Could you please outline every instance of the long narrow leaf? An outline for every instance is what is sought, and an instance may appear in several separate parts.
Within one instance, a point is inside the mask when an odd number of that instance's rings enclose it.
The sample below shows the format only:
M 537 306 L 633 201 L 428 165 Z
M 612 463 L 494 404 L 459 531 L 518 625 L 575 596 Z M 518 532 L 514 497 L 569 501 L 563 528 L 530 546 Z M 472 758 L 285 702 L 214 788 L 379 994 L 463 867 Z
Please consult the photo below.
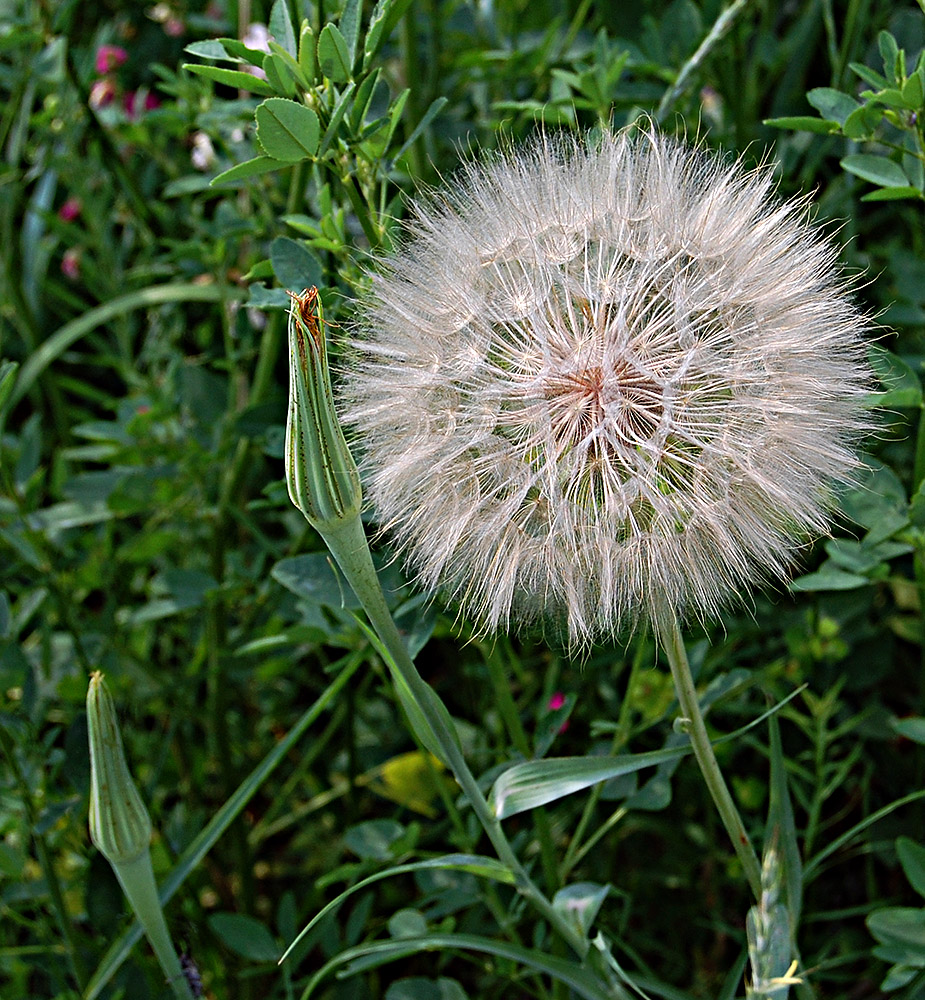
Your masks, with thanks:
M 192 871 L 201 861 L 307 729 L 332 702 L 346 685 L 363 661 L 362 654 L 354 654 L 347 659 L 341 672 L 297 722 L 285 737 L 266 756 L 183 852 L 160 888 L 159 895 L 162 904 L 166 904 Z M 141 926 L 135 920 L 115 941 L 92 976 L 83 996 L 83 1000 L 95 1000 L 142 936 Z
M 404 153 L 408 150 L 442 109 L 449 99 L 445 97 L 440 97 L 433 101 L 406 141 L 400 148 L 392 158 L 393 163 L 399 160 Z
M 900 807 L 925 798 L 925 790 L 919 790 L 901 798 L 878 810 L 832 841 L 805 864 L 803 874 L 803 882 L 804 886 L 819 874 L 822 863 L 830 856 L 843 848 L 866 829 Z
M 517 945 L 468 934 L 435 934 L 362 944 L 344 951 L 329 961 L 312 977 L 301 996 L 301 1000 L 307 1000 L 321 982 L 334 970 L 340 966 L 346 966 L 339 976 L 344 977 L 422 952 L 455 949 L 485 953 L 517 962 L 539 973 L 548 975 L 568 986 L 579 996 L 589 1000 L 630 1000 L 630 994 L 620 987 L 604 983 L 583 965 Z
M 503 773 L 494 784 L 489 801 L 499 819 L 504 819 L 531 808 L 549 803 L 567 795 L 604 781 L 682 757 L 691 752 L 690 745 L 638 754 L 629 754 L 612 757 L 569 757 L 527 762 L 515 765 Z M 775 713 L 802 691 L 802 686 L 782 701 L 742 728 L 712 742 L 717 745 L 737 739 Z
M 200 301 L 214 302 L 241 299 L 245 297 L 246 292 L 238 288 L 222 285 L 169 284 L 151 287 L 128 293 L 90 310 L 66 324 L 39 346 L 29 357 L 23 365 L 16 384 L 10 396 L 10 408 L 26 394 L 44 370 L 80 338 L 114 317 L 133 310 L 173 302 Z
M 498 860 L 485 856 L 454 854 L 395 866 L 371 875 L 345 890 L 318 912 L 291 943 L 279 960 L 281 965 L 309 932 L 325 917 L 340 906 L 349 896 L 378 881 L 398 875 L 421 870 L 434 869 L 463 871 L 474 875 L 493 879 L 500 882 L 513 885 L 515 881 L 515 875 Z
M 777 837 L 777 845 L 780 852 L 786 894 L 785 899 L 791 922 L 791 940 L 795 939 L 801 913 L 803 872 L 792 805 L 790 798 L 778 722 L 776 718 L 769 720 L 770 748 L 770 798 L 768 828 L 768 837 Z

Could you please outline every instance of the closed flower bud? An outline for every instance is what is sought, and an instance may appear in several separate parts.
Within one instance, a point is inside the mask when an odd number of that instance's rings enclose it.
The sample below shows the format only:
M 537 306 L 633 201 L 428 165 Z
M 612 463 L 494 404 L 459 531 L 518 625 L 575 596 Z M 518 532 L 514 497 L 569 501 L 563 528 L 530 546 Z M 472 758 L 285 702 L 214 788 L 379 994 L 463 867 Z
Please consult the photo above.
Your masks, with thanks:
M 317 289 L 313 287 L 298 295 L 293 295 L 289 324 L 290 392 L 285 448 L 287 485 L 291 500 L 313 526 L 322 533 L 359 516 L 362 500 L 358 473 L 340 426 L 334 406 L 326 350 L 323 317 Z
M 100 671 L 92 673 L 87 698 L 87 706 L 91 775 L 90 812 L 89 820 L 91 840 L 112 866 L 123 865 L 136 859 L 149 849 L 152 830 L 151 820 L 130 774 L 124 752 L 112 697 Z

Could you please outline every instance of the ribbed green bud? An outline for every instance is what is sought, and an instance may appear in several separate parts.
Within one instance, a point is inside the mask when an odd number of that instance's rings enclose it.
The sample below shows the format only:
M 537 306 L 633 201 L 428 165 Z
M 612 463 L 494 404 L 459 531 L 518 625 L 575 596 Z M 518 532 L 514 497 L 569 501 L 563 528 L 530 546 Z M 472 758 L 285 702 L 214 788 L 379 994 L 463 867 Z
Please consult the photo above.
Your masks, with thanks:
M 293 296 L 289 324 L 290 392 L 285 451 L 287 483 L 291 500 L 313 526 L 321 532 L 358 516 L 362 501 L 359 476 L 339 423 L 334 406 L 327 359 L 322 310 L 317 288 L 313 287 Z
M 123 865 L 134 860 L 149 849 L 152 827 L 149 815 L 130 774 L 124 752 L 113 700 L 99 670 L 91 675 L 87 699 L 87 706 L 91 775 L 90 812 L 89 820 L 91 840 L 112 866 Z

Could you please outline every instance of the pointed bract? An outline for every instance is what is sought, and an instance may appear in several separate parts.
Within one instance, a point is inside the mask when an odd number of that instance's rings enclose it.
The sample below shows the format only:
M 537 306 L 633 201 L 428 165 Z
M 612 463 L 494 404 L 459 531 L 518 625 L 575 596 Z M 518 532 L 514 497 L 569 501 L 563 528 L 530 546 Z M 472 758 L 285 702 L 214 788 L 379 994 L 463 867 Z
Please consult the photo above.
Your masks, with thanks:
M 362 499 L 358 473 L 345 439 L 334 407 L 327 357 L 323 316 L 317 289 L 311 287 L 298 296 L 292 295 L 289 325 L 290 394 L 285 446 L 286 475 L 289 494 L 293 503 L 313 526 L 321 530 L 359 515 Z
M 129 771 L 123 747 L 113 700 L 101 672 L 96 671 L 91 676 L 86 705 L 87 711 L 91 774 L 89 825 L 92 842 L 112 865 L 122 865 L 134 860 L 149 849 L 152 831 L 150 817 Z

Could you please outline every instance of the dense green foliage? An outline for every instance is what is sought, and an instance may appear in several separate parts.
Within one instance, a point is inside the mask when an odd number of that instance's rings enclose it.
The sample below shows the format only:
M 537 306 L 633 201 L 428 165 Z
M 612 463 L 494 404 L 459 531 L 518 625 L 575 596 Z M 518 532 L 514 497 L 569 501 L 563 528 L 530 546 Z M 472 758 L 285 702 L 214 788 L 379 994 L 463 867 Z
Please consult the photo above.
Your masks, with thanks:
M 0 991 L 5 999 L 165 996 L 163 977 L 144 942 L 125 957 L 129 920 L 118 882 L 88 840 L 87 678 L 100 668 L 120 705 L 126 752 L 154 823 L 154 871 L 173 889 L 166 913 L 176 942 L 196 960 L 209 997 L 296 997 L 331 959 L 315 995 L 336 998 L 568 997 L 570 990 L 536 963 L 571 960 L 568 949 L 490 863 L 410 869 L 362 887 L 316 925 L 281 969 L 275 960 L 321 907 L 371 874 L 456 852 L 490 855 L 486 839 L 439 763 L 414 742 L 384 661 L 319 539 L 289 502 L 283 478 L 288 290 L 320 286 L 335 354 L 370 252 L 389 248 L 414 187 L 451 176 L 462 157 L 546 129 L 620 126 L 642 114 L 747 160 L 775 159 L 783 193 L 814 191 L 818 218 L 843 245 L 843 259 L 884 331 L 871 356 L 885 392 L 862 483 L 844 495 L 838 535 L 806 553 L 803 575 L 687 640 L 716 735 L 737 731 L 786 699 L 776 715 L 716 748 L 755 844 L 784 854 L 791 920 L 800 896 L 798 997 L 925 997 L 925 634 L 921 609 L 925 575 L 925 226 L 923 10 L 882 0 L 739 0 L 719 32 L 719 0 L 594 4 L 585 0 L 423 0 L 157 3 L 0 0 L 0 781 Z M 693 764 L 677 757 L 504 819 L 513 846 L 549 897 L 578 898 L 631 981 L 653 998 L 744 997 L 750 892 Z M 471 768 L 489 786 L 513 760 L 644 752 L 681 744 L 671 679 L 646 633 L 576 661 L 540 639 L 472 639 L 451 612 L 423 601 L 379 544 L 385 591 L 423 674 L 449 707 Z M 268 46 L 244 21 L 270 25 Z

